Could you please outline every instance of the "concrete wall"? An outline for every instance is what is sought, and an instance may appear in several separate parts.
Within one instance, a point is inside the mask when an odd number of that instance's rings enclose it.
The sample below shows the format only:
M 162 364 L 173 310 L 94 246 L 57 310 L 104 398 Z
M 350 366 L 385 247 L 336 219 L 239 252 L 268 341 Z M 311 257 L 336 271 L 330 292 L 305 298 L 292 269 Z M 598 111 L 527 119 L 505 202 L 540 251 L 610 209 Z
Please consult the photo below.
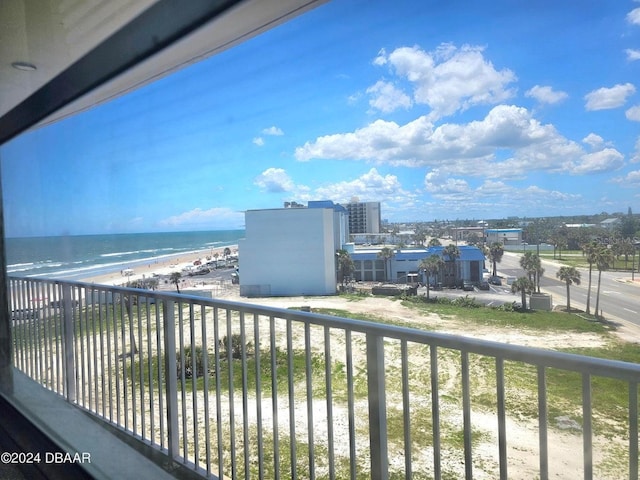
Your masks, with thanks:
M 241 295 L 249 296 L 327 295 L 336 293 L 336 281 L 335 252 L 340 246 L 335 245 L 335 230 L 339 225 L 332 209 L 322 208 L 301 208 L 293 209 L 255 210 L 245 212 L 246 238 L 239 243 L 239 270 Z

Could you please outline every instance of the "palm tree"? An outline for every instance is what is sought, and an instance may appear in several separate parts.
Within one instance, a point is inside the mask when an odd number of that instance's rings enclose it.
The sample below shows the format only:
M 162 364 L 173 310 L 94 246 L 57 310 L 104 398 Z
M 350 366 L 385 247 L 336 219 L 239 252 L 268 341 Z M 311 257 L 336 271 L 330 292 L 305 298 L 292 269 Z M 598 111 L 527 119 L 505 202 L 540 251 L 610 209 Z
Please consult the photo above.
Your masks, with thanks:
M 385 277 L 386 281 L 388 281 L 388 277 L 387 264 L 388 264 L 390 259 L 394 257 L 395 253 L 394 253 L 393 249 L 392 249 L 388 247 L 384 247 L 378 252 L 377 256 L 382 259 L 383 259 L 385 266 Z
M 427 276 L 427 301 L 430 297 L 430 277 L 439 273 L 443 267 L 445 263 L 441 256 L 436 254 L 433 254 L 428 257 L 422 259 L 418 267 L 420 270 L 425 272 Z
M 413 238 L 416 245 L 424 245 L 427 236 L 425 232 L 423 231 L 418 231 L 414 234 Z
M 598 271 L 598 279 L 596 301 L 595 312 L 595 316 L 598 317 L 599 301 L 599 297 L 601 282 L 601 275 L 602 271 L 612 266 L 614 262 L 614 256 L 610 250 L 605 247 L 601 247 L 596 253 L 595 261 Z
M 225 265 L 227 265 L 228 258 L 231 254 L 231 250 L 229 247 L 225 247 L 223 251 L 223 256 L 225 261 Z
M 179 285 L 181 277 L 181 273 L 179 272 L 172 272 L 170 276 L 170 283 L 175 284 L 177 292 L 180 293 Z
M 345 279 L 351 275 L 355 269 L 355 265 L 348 252 L 344 249 L 340 249 L 336 252 L 338 267 L 338 273 L 341 285 L 344 287 Z
M 524 277 L 519 277 L 513 282 L 511 290 L 514 294 L 520 292 L 522 296 L 522 309 L 527 311 L 526 300 L 526 294 L 531 292 L 536 288 L 533 282 L 530 278 Z
M 619 239 L 612 245 L 611 250 L 618 260 L 620 256 L 624 255 L 625 259 L 625 269 L 629 268 L 628 267 L 628 256 L 634 254 L 635 248 L 633 244 L 629 238 L 625 239 Z
M 143 281 L 144 288 L 152 289 L 150 290 L 154 291 L 158 288 L 159 282 L 157 278 L 149 278 Z
M 556 277 L 561 280 L 566 282 L 567 294 L 567 306 L 566 311 L 569 312 L 571 311 L 570 302 L 570 285 L 573 284 L 580 285 L 580 280 L 581 276 L 579 271 L 575 267 L 563 266 L 556 273 Z
M 567 240 L 566 236 L 562 233 L 557 233 L 552 236 L 551 241 L 553 242 L 554 250 L 554 259 L 556 259 L 556 250 L 558 253 L 558 258 L 562 259 L 562 250 L 567 247 Z
M 473 232 L 467 236 L 466 241 L 467 245 L 478 246 L 482 244 L 482 239 L 477 233 Z
M 495 242 L 490 245 L 489 250 L 489 257 L 492 262 L 493 268 L 492 276 L 497 276 L 497 263 L 500 263 L 504 253 L 504 245 L 500 242 Z
M 559 258 L 562 259 L 562 250 L 563 248 L 567 248 L 568 244 L 566 237 L 560 237 L 558 240 L 557 247 L 559 251 Z
M 540 258 L 538 254 L 531 252 L 525 252 L 525 254 L 521 257 L 520 261 L 520 265 L 527 273 L 528 279 L 537 287 L 537 291 L 540 292 L 540 278 L 544 272 L 544 268 L 542 267 Z
M 536 263 L 536 284 L 537 292 L 540 293 L 540 279 L 543 275 L 545 271 L 546 270 L 542 267 L 541 262 L 539 255 L 536 255 L 537 262 Z
M 460 256 L 460 251 L 457 246 L 453 244 L 450 244 L 444 248 L 442 253 L 447 257 L 446 262 L 450 265 L 449 267 L 450 273 L 453 272 L 453 286 L 457 285 L 457 266 L 456 261 Z
M 586 259 L 589 264 L 589 270 L 588 287 L 587 296 L 586 313 L 590 315 L 590 298 L 592 279 L 592 269 L 596 259 L 596 254 L 600 246 L 595 242 L 592 241 L 582 246 L 582 250 L 584 255 L 586 255 Z
M 428 247 L 441 246 L 441 243 L 439 239 L 435 237 L 432 237 L 428 243 Z

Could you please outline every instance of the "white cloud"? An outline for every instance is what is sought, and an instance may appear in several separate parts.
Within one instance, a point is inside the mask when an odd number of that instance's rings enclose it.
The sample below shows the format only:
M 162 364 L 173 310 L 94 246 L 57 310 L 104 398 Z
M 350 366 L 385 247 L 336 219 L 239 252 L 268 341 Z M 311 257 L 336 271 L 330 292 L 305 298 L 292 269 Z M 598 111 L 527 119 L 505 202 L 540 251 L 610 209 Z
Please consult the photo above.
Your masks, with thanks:
M 536 85 L 526 92 L 525 91 L 525 96 L 530 97 L 535 99 L 541 103 L 551 104 L 555 104 L 560 102 L 568 98 L 568 93 L 561 91 L 554 91 L 552 87 L 548 86 L 542 86 Z
M 619 152 L 612 148 L 606 148 L 599 151 L 585 154 L 577 161 L 572 164 L 568 169 L 571 174 L 587 174 L 611 171 L 622 167 L 624 163 L 624 156 Z
M 385 113 L 391 112 L 399 108 L 409 108 L 412 104 L 411 99 L 403 92 L 390 83 L 382 81 L 379 81 L 374 85 L 370 87 L 365 91 L 372 96 L 369 103 L 372 107 Z
M 582 142 L 588 145 L 592 148 L 597 148 L 603 145 L 604 143 L 604 139 L 600 136 L 596 134 L 592 133 L 591 133 L 581 140 L 583 141 Z
M 271 127 L 263 129 L 262 132 L 263 134 L 268 135 L 276 136 L 280 136 L 284 135 L 284 133 L 280 128 L 275 126 L 271 126 Z
M 633 84 L 629 83 L 618 84 L 610 88 L 601 88 L 593 91 L 584 96 L 586 103 L 585 108 L 590 111 L 616 108 L 624 105 L 628 97 L 634 93 L 636 89 Z
M 169 217 L 158 222 L 161 227 L 196 227 L 219 228 L 236 228 L 244 223 L 244 216 L 243 212 L 236 211 L 222 207 L 205 210 L 198 208 L 173 216 Z
M 640 187 L 640 170 L 636 170 L 630 172 L 626 175 L 622 177 L 617 177 L 612 179 L 611 182 L 618 184 L 625 187 L 631 187 L 635 188 Z
M 629 61 L 633 61 L 640 60 L 640 50 L 634 49 L 626 49 L 625 51 L 627 55 L 627 60 Z
M 413 85 L 414 93 L 413 102 L 427 105 L 431 108 L 430 119 L 434 120 L 478 104 L 496 104 L 514 95 L 514 91 L 508 86 L 517 79 L 515 74 L 508 69 L 496 70 L 492 63 L 484 58 L 482 47 L 465 45 L 459 48 L 449 44 L 442 44 L 433 52 L 427 52 L 416 46 L 399 48 L 388 54 L 382 49 L 374 61 L 374 65 L 389 65 L 393 72 Z
M 508 185 L 501 181 L 487 180 L 477 189 L 477 194 L 486 197 L 493 197 L 499 195 L 505 196 L 510 194 L 514 192 L 515 188 Z
M 308 142 L 301 147 L 296 148 L 295 155 L 299 161 L 307 161 L 314 158 L 339 159 L 371 160 L 379 163 L 404 164 L 410 163 L 406 157 L 414 155 L 409 151 L 414 142 L 419 149 L 419 138 L 425 135 L 430 137 L 433 125 L 424 116 L 419 118 L 403 126 L 393 122 L 381 120 L 377 120 L 367 126 L 352 133 L 329 135 L 317 138 L 314 142 Z
M 631 158 L 631 163 L 639 163 L 640 161 L 640 138 L 639 136 L 637 140 L 634 147 L 635 149 Z
M 386 64 L 387 62 L 387 57 L 386 50 L 383 48 L 379 50 L 378 55 L 374 59 L 372 63 L 377 66 L 381 66 Z
M 264 171 L 255 179 L 254 184 L 258 186 L 263 190 L 273 193 L 293 191 L 295 187 L 294 183 L 284 169 L 271 167 Z
M 360 99 L 362 95 L 362 93 L 361 92 L 357 92 L 353 94 L 348 96 L 347 99 L 347 104 L 349 105 L 353 105 L 357 104 Z
M 569 194 L 553 190 L 548 190 L 535 186 L 530 186 L 525 189 L 523 198 L 524 200 L 533 202 L 537 200 L 543 199 L 550 205 L 557 205 L 558 201 L 565 202 L 571 200 L 576 200 L 581 198 L 581 195 L 575 194 Z
M 626 110 L 625 114 L 627 119 L 632 121 L 636 121 L 640 122 L 640 105 L 636 105 Z
M 493 108 L 484 119 L 462 124 L 444 124 L 436 127 L 424 116 L 403 125 L 388 121 L 378 120 L 354 132 L 323 136 L 296 149 L 295 156 L 300 162 L 315 159 L 362 160 L 380 164 L 414 167 L 445 168 L 450 175 L 486 176 L 490 178 L 510 178 L 521 177 L 530 171 L 544 171 L 580 174 L 618 169 L 622 160 L 622 155 L 612 148 L 603 148 L 607 143 L 598 144 L 598 137 L 594 134 L 586 137 L 584 141 L 593 143 L 592 148 L 602 149 L 587 154 L 579 144 L 563 136 L 550 124 L 541 124 L 527 109 L 515 106 L 500 105 Z
M 425 177 L 425 187 L 435 201 L 426 208 L 431 211 L 436 211 L 443 215 L 454 213 L 464 214 L 468 218 L 475 212 L 487 213 L 487 208 L 494 212 L 507 211 L 512 208 L 515 197 L 522 208 L 551 209 L 557 206 L 558 202 L 562 202 L 564 208 L 583 204 L 581 194 L 571 194 L 558 191 L 545 189 L 535 185 L 531 185 L 527 187 L 515 187 L 500 181 L 486 180 L 476 188 L 470 187 L 466 181 L 449 177 L 436 169 L 428 173 Z
M 403 189 L 397 177 L 391 174 L 381 175 L 376 168 L 372 168 L 367 172 L 352 180 L 346 180 L 335 183 L 324 184 L 312 190 L 308 186 L 296 184 L 282 168 L 269 168 L 256 178 L 255 184 L 264 190 L 274 193 L 287 192 L 289 198 L 299 201 L 326 199 L 341 203 L 348 202 L 354 197 L 358 197 L 363 201 L 386 201 L 402 203 L 404 205 L 411 202 L 415 195 Z
M 264 135 L 275 136 L 281 136 L 285 133 L 279 128 L 275 126 L 271 126 L 271 127 L 263 129 L 261 133 Z M 263 137 L 256 137 L 251 141 L 256 145 L 261 147 L 265 145 L 265 141 Z
M 636 8 L 634 9 L 628 13 L 626 17 L 628 22 L 635 25 L 640 25 L 640 8 Z
M 361 201 L 407 201 L 413 196 L 404 190 L 397 177 L 391 174 L 381 175 L 376 168 L 371 168 L 368 172 L 353 180 L 349 181 L 344 181 L 324 186 L 317 188 L 313 194 L 317 198 L 324 198 L 339 202 L 346 202 L 356 195 Z
M 435 198 L 446 200 L 463 200 L 470 197 L 470 187 L 466 180 L 451 177 L 439 169 L 435 169 L 426 174 L 424 182 L 426 190 Z

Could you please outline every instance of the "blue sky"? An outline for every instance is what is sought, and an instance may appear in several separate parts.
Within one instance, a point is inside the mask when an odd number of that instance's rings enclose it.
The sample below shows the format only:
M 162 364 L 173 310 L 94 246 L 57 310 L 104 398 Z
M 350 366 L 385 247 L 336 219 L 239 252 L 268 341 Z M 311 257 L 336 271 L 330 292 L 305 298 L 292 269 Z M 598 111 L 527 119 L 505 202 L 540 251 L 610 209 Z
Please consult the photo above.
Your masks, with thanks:
M 55 125 L 25 134 L 0 148 L 7 236 L 225 229 L 243 228 L 245 209 L 277 208 L 288 200 L 381 201 L 383 218 L 398 222 L 568 215 L 640 210 L 640 2 L 631 1 L 531 2 L 507 0 L 469 2 L 336 0 L 228 51 L 176 73 L 142 89 Z

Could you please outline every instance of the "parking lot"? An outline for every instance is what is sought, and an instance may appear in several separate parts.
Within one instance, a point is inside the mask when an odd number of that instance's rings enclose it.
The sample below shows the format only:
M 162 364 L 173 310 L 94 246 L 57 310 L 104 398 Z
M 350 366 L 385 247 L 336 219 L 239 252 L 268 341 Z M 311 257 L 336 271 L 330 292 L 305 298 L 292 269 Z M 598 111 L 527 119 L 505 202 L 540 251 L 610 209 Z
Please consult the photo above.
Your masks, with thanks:
M 460 288 L 456 289 L 445 288 L 438 290 L 430 289 L 430 298 L 443 297 L 455 299 L 455 298 L 467 296 L 476 298 L 477 302 L 489 306 L 499 306 L 505 303 L 510 303 L 514 302 L 521 303 L 521 294 L 512 294 L 510 285 L 489 285 L 489 290 L 481 290 L 474 285 L 473 290 L 466 291 Z M 427 292 L 427 287 L 418 287 L 418 295 L 426 296 Z

